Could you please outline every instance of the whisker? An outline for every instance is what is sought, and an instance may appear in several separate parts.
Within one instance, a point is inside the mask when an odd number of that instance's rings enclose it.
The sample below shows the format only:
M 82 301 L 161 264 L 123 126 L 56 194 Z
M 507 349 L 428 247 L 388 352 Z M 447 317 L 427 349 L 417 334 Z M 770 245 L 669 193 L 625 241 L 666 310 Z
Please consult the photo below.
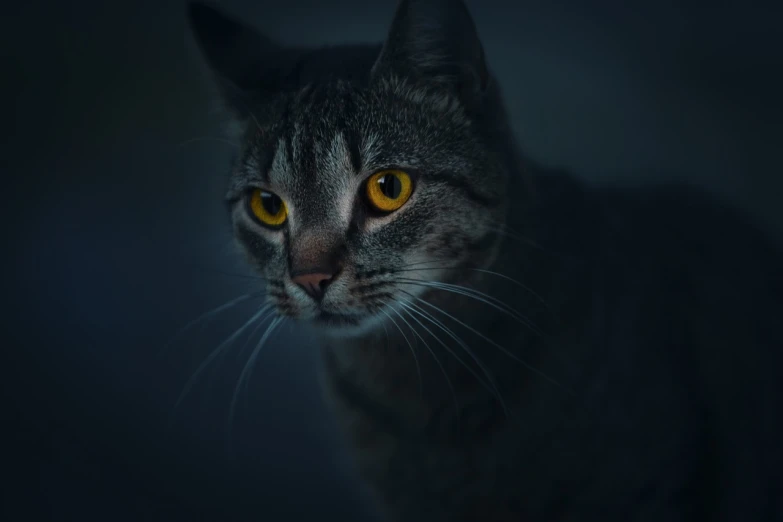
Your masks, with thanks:
M 414 268 L 396 268 L 392 271 L 395 273 L 404 272 L 434 271 L 432 270 L 450 270 L 467 269 L 469 268 L 459 265 L 443 265 L 441 266 L 424 267 Z
M 509 316 L 515 319 L 535 333 L 543 338 L 547 338 L 547 335 L 528 319 L 507 304 L 485 293 L 467 287 L 441 282 L 425 281 L 403 278 L 399 278 L 398 281 L 404 284 L 408 284 L 437 289 L 472 298 L 484 303 Z
M 267 319 L 275 314 L 269 310 L 274 306 L 270 303 L 266 303 L 258 312 L 264 312 L 264 315 L 258 319 L 257 323 L 248 335 L 237 355 L 238 360 L 244 353 L 246 348 L 250 343 L 256 333 L 264 324 Z M 220 368 L 227 355 L 228 351 L 224 349 L 214 362 L 215 371 L 219 373 L 220 372 Z
M 215 349 L 208 356 L 199 366 L 190 378 L 186 383 L 183 390 L 175 403 L 174 408 L 176 410 L 182 402 L 202 373 L 217 356 L 240 337 L 244 331 L 264 314 L 266 310 L 262 309 L 254 314 L 253 316 Z
M 265 321 L 274 314 L 267 314 L 258 321 L 258 323 L 249 334 L 242 347 L 237 354 L 237 359 L 241 359 L 244 355 L 246 349 L 250 344 L 251 341 L 260 328 L 264 325 Z M 273 306 L 272 303 L 264 305 L 263 310 L 266 312 L 270 310 Z
M 496 226 L 488 227 L 493 231 L 499 234 L 515 240 L 537 249 L 547 252 L 545 248 L 530 238 L 512 229 L 504 223 L 496 222 Z
M 177 332 L 164 346 L 160 353 L 159 357 L 164 357 L 171 346 L 191 329 L 195 326 L 204 321 L 208 321 L 212 319 L 220 313 L 231 308 L 244 301 L 263 295 L 263 290 L 242 295 L 209 311 L 207 311 L 188 323 Z
M 508 409 L 495 380 L 487 368 L 464 341 L 457 336 L 453 331 L 436 318 L 419 307 L 412 303 L 407 303 L 400 301 L 400 305 L 408 308 L 433 324 L 438 327 L 456 342 L 473 360 L 479 368 L 483 371 L 487 378 L 486 382 L 467 364 L 453 353 L 443 341 L 437 337 L 435 337 L 443 347 L 456 358 L 465 368 L 469 370 L 490 393 L 494 394 L 497 399 L 503 408 L 505 416 L 508 416 Z M 430 332 L 431 335 L 435 335 Z
M 457 269 L 467 270 L 499 277 L 512 283 L 527 291 L 547 307 L 549 307 L 542 297 L 529 287 L 515 279 L 498 272 L 490 270 L 457 265 L 450 266 L 427 267 L 419 268 L 412 268 L 394 269 L 394 273 L 401 272 L 412 272 L 432 270 Z
M 430 307 L 454 321 L 481 338 L 493 346 L 499 349 L 505 354 L 521 364 L 532 372 L 552 383 L 569 391 L 572 391 L 561 384 L 541 371 L 537 369 L 519 357 L 515 354 L 457 318 L 447 312 L 441 308 L 419 297 L 411 296 L 418 301 Z
M 430 353 L 444 376 L 453 397 L 455 407 L 458 415 L 461 415 L 461 407 L 454 387 L 449 377 L 449 376 L 437 355 L 424 339 L 396 308 L 391 308 L 408 327 L 419 340 L 421 340 L 425 347 Z M 409 311 L 404 309 L 401 311 L 408 314 L 412 318 L 413 318 Z
M 241 372 L 233 393 L 229 409 L 228 423 L 226 431 L 227 437 L 227 441 L 230 441 L 230 434 L 240 392 L 240 388 L 244 386 L 244 390 L 247 395 L 249 379 L 251 373 L 260 352 L 266 342 L 270 336 L 280 324 L 284 321 L 284 317 L 278 316 L 273 319 L 262 336 L 248 359 Z
M 382 322 L 381 325 L 383 326 L 385 337 L 385 346 L 388 351 L 390 343 L 390 342 L 388 330 L 385 323 Z
M 273 319 L 273 321 L 265 332 L 248 361 L 247 370 L 248 371 L 244 386 L 246 394 L 249 385 L 249 381 L 255 360 L 258 356 L 261 345 L 262 347 L 275 330 L 285 321 L 286 317 L 284 316 L 278 316 Z
M 245 107 L 246 111 L 249 115 L 253 121 L 256 126 L 257 130 L 263 134 L 264 130 L 256 116 L 254 112 L 247 104 L 243 102 L 243 104 Z
M 488 386 L 482 377 L 476 373 L 470 365 L 466 364 L 464 360 L 459 357 L 445 342 L 436 335 L 425 325 L 411 313 L 417 310 L 409 306 L 408 307 L 404 301 L 398 301 L 398 304 L 402 306 L 407 312 L 409 317 L 415 321 L 431 336 L 453 357 L 461 364 L 481 383 L 486 386 Z M 462 410 L 458 410 L 458 414 L 460 414 Z M 491 391 L 491 387 L 487 388 Z
M 448 262 L 441 259 L 432 259 L 430 260 L 422 261 L 401 265 L 392 271 L 399 271 L 399 269 L 410 268 L 408 267 L 418 266 L 426 264 Z M 450 262 L 452 261 L 447 261 Z
M 423 383 L 422 372 L 418 357 L 416 353 L 412 344 L 402 329 L 397 322 L 393 319 L 391 315 L 386 312 L 382 307 L 379 311 L 386 315 L 398 330 L 408 345 L 413 356 L 417 371 L 419 383 L 420 396 L 423 397 Z
M 526 285 L 515 279 L 498 272 L 485 269 L 471 268 L 470 270 L 485 274 L 497 276 L 514 284 L 527 291 L 541 302 L 544 306 L 548 307 L 548 306 L 544 299 L 536 292 Z

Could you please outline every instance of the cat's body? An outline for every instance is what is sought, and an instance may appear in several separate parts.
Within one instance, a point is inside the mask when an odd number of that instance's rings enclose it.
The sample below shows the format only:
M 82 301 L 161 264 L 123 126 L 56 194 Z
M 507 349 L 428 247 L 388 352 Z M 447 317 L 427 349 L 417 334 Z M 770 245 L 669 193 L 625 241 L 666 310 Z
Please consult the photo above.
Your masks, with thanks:
M 496 324 L 471 324 L 556 381 L 555 385 L 467 331 L 449 323 L 503 385 L 500 394 L 519 419 L 506 418 L 496 398 L 429 336 L 423 335 L 458 384 L 459 402 L 474 405 L 457 418 L 452 394 L 437 364 L 419 341 L 415 347 L 424 375 L 425 398 L 420 397 L 416 367 L 407 342 L 394 327 L 362 341 L 337 343 L 327 351 L 327 378 L 332 398 L 358 449 L 360 468 L 403 520 L 572 521 L 780 520 L 781 512 L 781 461 L 779 418 L 781 408 L 781 334 L 767 292 L 783 293 L 780 275 L 771 281 L 781 257 L 762 242 L 756 231 L 700 193 L 683 187 L 632 190 L 590 189 L 568 176 L 547 173 L 537 182 L 541 219 L 550 225 L 528 244 L 516 236 L 506 244 L 516 252 L 501 256 L 492 270 L 521 277 L 511 264 L 522 256 L 540 259 L 546 268 L 541 279 L 522 278 L 557 313 L 546 342 L 510 317 L 492 317 Z M 548 314 L 535 296 L 503 279 L 488 274 L 473 287 L 525 310 L 538 310 L 543 323 Z M 446 292 L 430 301 L 454 314 L 469 304 Z M 416 339 L 397 317 L 411 343 Z
M 228 193 L 237 239 L 268 281 L 270 300 L 282 314 L 324 326 L 325 380 L 332 404 L 356 447 L 359 466 L 392 521 L 706 521 L 769 522 L 783 518 L 781 436 L 783 335 L 776 325 L 783 298 L 782 256 L 750 224 L 697 191 L 680 187 L 629 189 L 590 187 L 564 174 L 542 171 L 519 158 L 496 83 L 489 75 L 467 11 L 457 0 L 411 0 L 401 3 L 386 45 L 307 50 L 282 48 L 207 8 L 197 6 L 190 12 L 203 49 L 239 125 L 244 145 Z M 385 200 L 368 188 L 380 173 L 386 188 L 398 184 Z

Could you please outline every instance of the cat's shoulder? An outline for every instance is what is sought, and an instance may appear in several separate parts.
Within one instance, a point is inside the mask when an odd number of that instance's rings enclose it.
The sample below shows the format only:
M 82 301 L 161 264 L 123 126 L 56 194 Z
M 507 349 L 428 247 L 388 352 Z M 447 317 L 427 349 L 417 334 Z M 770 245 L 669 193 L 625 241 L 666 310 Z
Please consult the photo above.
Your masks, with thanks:
M 783 306 L 783 248 L 748 213 L 707 191 L 691 185 L 674 183 L 645 186 L 627 186 L 588 184 L 562 172 L 543 177 L 538 185 L 548 223 L 557 223 L 549 233 L 556 248 L 575 250 L 575 256 L 591 260 L 595 277 L 605 281 L 606 290 L 658 300 L 667 309 L 693 310 L 693 320 L 699 317 L 697 310 L 701 310 L 705 323 L 727 322 L 723 326 L 738 322 L 739 316 L 754 324 L 751 336 L 759 335 L 762 330 L 774 334 L 769 328 L 777 322 L 774 317 Z M 783 335 L 773 335 L 783 346 Z
M 783 249 L 748 212 L 702 188 L 684 183 L 671 183 L 642 187 L 610 187 L 591 189 L 595 195 L 595 210 L 606 221 L 608 233 L 627 232 L 638 250 L 663 262 L 689 267 L 691 275 L 696 276 L 697 272 L 709 277 L 721 277 L 725 280 L 741 276 L 747 285 L 753 278 L 763 277 L 777 280 L 778 285 L 783 284 L 779 267 L 783 265 Z
M 751 272 L 776 272 L 769 277 L 783 279 L 783 275 L 777 268 L 783 265 L 783 247 L 747 212 L 712 192 L 688 183 L 664 183 L 643 185 L 597 184 L 586 182 L 564 172 L 552 172 L 537 179 L 536 185 L 547 205 L 547 212 L 555 212 L 566 217 L 559 221 L 572 220 L 573 228 L 595 239 L 596 244 L 629 255 L 633 253 L 680 265 L 700 266 L 705 269 L 754 268 Z

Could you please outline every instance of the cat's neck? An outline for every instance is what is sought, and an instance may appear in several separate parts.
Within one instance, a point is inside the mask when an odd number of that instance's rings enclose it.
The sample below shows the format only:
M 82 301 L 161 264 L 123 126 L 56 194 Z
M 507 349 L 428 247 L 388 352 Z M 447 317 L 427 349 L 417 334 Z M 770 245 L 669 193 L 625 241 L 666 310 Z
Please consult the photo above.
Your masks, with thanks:
M 390 314 L 385 326 L 359 338 L 326 341 L 327 371 L 346 385 L 355 387 L 355 392 L 391 407 L 417 411 L 426 417 L 427 405 L 435 408 L 457 396 L 474 395 L 482 389 L 489 395 L 513 396 L 530 383 L 555 380 L 569 372 L 569 367 L 551 349 L 551 340 L 564 335 L 579 335 L 568 330 L 580 327 L 572 318 L 585 316 L 584 310 L 589 304 L 589 291 L 580 275 L 586 267 L 581 252 L 570 249 L 570 237 L 560 237 L 558 219 L 569 211 L 551 207 L 559 197 L 566 197 L 567 204 L 579 199 L 579 186 L 566 179 L 544 179 L 536 212 L 521 214 L 511 213 L 508 226 L 497 232 L 502 235 L 499 253 L 490 267 L 472 270 L 466 279 L 428 292 L 425 299 L 413 299 Z M 578 193 L 563 194 L 564 190 Z

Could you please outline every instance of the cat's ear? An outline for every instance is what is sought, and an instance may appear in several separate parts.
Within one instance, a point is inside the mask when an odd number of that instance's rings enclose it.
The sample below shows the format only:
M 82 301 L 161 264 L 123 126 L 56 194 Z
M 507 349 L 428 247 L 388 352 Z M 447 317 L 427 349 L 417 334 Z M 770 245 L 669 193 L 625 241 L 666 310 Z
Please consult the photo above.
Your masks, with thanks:
M 188 18 L 197 44 L 205 60 L 215 77 L 221 96 L 232 116 L 241 122 L 246 121 L 251 117 L 251 111 L 267 97 L 281 91 L 286 77 L 285 71 L 286 59 L 290 59 L 290 50 L 279 45 L 250 27 L 224 14 L 207 4 L 199 2 L 189 2 L 188 7 Z
M 473 97 L 483 92 L 487 85 L 489 76 L 481 43 L 470 13 L 462 0 L 402 0 L 398 7 L 387 38 L 380 55 L 373 68 L 373 76 L 382 76 L 388 74 L 441 84 L 455 91 L 462 97 Z

